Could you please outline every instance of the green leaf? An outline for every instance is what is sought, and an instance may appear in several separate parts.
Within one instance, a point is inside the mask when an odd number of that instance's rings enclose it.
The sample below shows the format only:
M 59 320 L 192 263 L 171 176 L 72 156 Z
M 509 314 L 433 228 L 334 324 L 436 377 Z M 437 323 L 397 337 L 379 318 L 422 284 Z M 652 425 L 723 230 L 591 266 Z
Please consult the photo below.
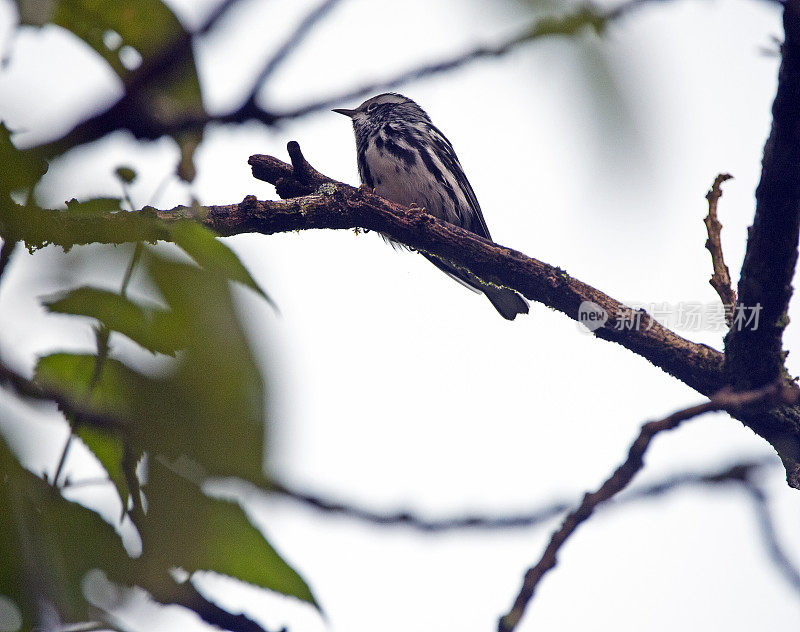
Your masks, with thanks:
M 138 97 L 132 105 L 137 111 L 128 111 L 129 115 L 145 117 L 166 125 L 181 123 L 187 119 L 202 119 L 205 114 L 194 55 L 189 35 L 175 15 L 164 2 L 157 0 L 130 0 L 111 2 L 100 0 L 17 0 L 22 24 L 41 26 L 48 22 L 63 27 L 88 44 L 97 54 L 103 58 L 126 84 L 126 91 L 138 91 Z M 139 76 L 136 70 L 128 70 L 122 62 L 122 53 L 134 49 L 143 58 L 138 73 L 149 74 L 149 82 L 131 81 Z M 117 42 L 110 46 L 106 43 L 110 34 Z M 168 67 L 169 72 L 155 74 Z
M 155 398 L 162 395 L 159 382 L 142 375 L 113 358 L 105 359 L 98 379 L 93 384 L 93 379 L 97 364 L 97 356 L 88 354 L 55 353 L 40 358 L 36 366 L 35 379 L 41 385 L 60 391 L 69 397 L 75 404 L 98 414 L 110 413 L 117 417 L 129 420 L 135 419 L 141 414 L 147 412 L 147 408 Z
M 120 205 L 121 198 L 102 197 L 83 201 L 79 201 L 74 198 L 67 202 L 67 213 L 77 216 L 92 216 L 110 213 L 122 210 Z
M 18 523 L 20 519 L 14 510 L 22 503 L 20 481 L 22 468 L 17 464 L 0 433 L 0 505 L 3 509 L 0 513 L 0 558 L 3 562 L 0 566 L 0 595 L 10 600 L 14 607 L 21 616 L 24 629 L 31 629 L 35 620 L 35 604 L 31 594 L 25 589 L 24 562 L 23 556 L 24 550 L 18 534 Z
M 87 43 L 110 64 L 121 77 L 128 73 L 121 62 L 118 51 L 121 46 L 130 45 L 146 59 L 155 54 L 175 38 L 185 33 L 181 24 L 165 4 L 157 0 L 128 0 L 123 4 L 98 0 L 17 0 L 22 24 L 41 26 L 47 23 L 54 23 L 70 31 Z M 120 46 L 110 47 L 106 45 L 105 36 L 110 30 L 116 33 L 123 39 Z
M 74 432 L 96 456 L 105 469 L 109 477 L 116 487 L 121 501 L 125 508 L 128 495 L 128 489 L 122 467 L 123 449 L 124 451 L 122 440 L 117 434 L 105 431 L 89 426 L 81 425 Z
M 11 141 L 11 132 L 0 120 L 0 166 L 0 205 L 9 201 L 8 194 L 12 191 L 29 188 L 41 179 L 49 167 L 46 162 L 37 158 L 29 152 L 25 153 L 17 149 Z
M 126 166 L 119 166 L 115 171 L 115 173 L 120 180 L 125 183 L 129 184 L 136 180 L 137 175 L 134 169 Z
M 190 220 L 182 220 L 173 224 L 170 230 L 172 239 L 200 265 L 205 268 L 238 282 L 252 289 L 274 306 L 273 302 L 255 281 L 234 252 L 218 239 L 212 231 L 198 223 Z
M 127 431 L 128 440 L 136 451 L 147 451 L 154 455 L 162 454 L 169 458 L 190 457 L 208 474 L 218 476 L 236 476 L 255 482 L 263 482 L 263 431 L 261 382 L 257 373 L 247 376 L 248 366 L 238 362 L 232 363 L 230 369 L 216 365 L 201 354 L 189 353 L 187 361 L 179 364 L 174 373 L 166 378 L 158 379 L 142 375 L 113 358 L 106 359 L 96 384 L 90 389 L 96 363 L 96 355 L 57 353 L 40 358 L 36 371 L 36 382 L 64 393 L 75 403 L 93 413 L 110 415 L 128 422 Z M 236 369 L 241 369 L 243 373 L 237 376 Z
M 96 364 L 95 355 L 56 353 L 40 359 L 35 377 L 38 381 L 64 393 L 77 404 L 95 413 L 111 415 L 129 422 L 126 432 L 135 449 L 174 458 L 186 455 L 212 476 L 235 476 L 257 483 L 263 483 L 265 404 L 264 384 L 241 325 L 227 279 L 191 264 L 167 260 L 145 249 L 140 266 L 157 287 L 170 311 L 169 325 L 182 334 L 185 347 L 167 374 L 152 378 L 135 371 L 114 358 L 107 359 L 95 385 L 90 389 Z M 90 313 L 87 305 L 100 296 L 96 290 L 84 288 L 50 305 L 64 311 Z M 134 335 L 128 321 L 137 322 L 138 316 L 126 319 L 123 314 L 131 306 L 125 303 L 119 313 L 94 313 L 99 318 Z M 108 295 L 102 295 L 101 301 L 117 301 Z
M 144 490 L 148 501 L 148 518 L 142 534 L 143 546 L 142 564 L 149 581 L 158 581 L 158 574 L 165 564 L 180 567 L 190 573 L 199 570 L 211 570 L 285 595 L 289 595 L 318 606 L 307 584 L 249 521 L 240 506 L 234 502 L 206 496 L 194 481 L 178 474 L 156 460 L 151 462 L 149 481 Z
M 41 599 L 52 602 L 65 623 L 76 623 L 94 618 L 82 592 L 82 583 L 87 572 L 95 568 L 103 570 L 107 576 L 121 583 L 130 584 L 133 577 L 133 565 L 115 531 L 93 511 L 65 499 L 55 490 L 20 466 L 0 435 L 0 523 L 0 594 L 9 597 L 23 613 L 23 629 L 30 629 L 37 618 L 37 608 Z
M 169 311 L 137 303 L 130 299 L 113 292 L 91 287 L 81 287 L 70 291 L 59 297 L 42 301 L 50 312 L 87 316 L 94 318 L 111 330 L 123 334 L 149 351 L 172 355 L 180 348 L 187 345 L 185 333 Z
M 227 279 L 190 264 L 167 260 L 148 251 L 143 258 L 143 263 L 184 332 L 189 343 L 180 355 L 180 361 L 171 379 L 177 395 L 179 412 L 172 412 L 186 420 L 183 424 L 173 423 L 167 440 L 178 441 L 186 453 L 214 474 L 238 476 L 254 482 L 263 481 L 264 385 L 240 323 Z M 151 432 L 157 435 L 165 433 L 155 420 L 146 420 L 153 425 Z M 169 444 L 163 444 L 160 451 L 164 453 Z

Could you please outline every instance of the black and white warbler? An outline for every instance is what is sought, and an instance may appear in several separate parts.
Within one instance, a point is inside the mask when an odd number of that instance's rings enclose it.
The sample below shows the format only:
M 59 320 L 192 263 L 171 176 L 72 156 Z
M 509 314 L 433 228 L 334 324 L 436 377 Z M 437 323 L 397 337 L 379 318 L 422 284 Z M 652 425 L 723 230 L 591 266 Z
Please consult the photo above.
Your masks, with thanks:
M 356 139 L 358 168 L 362 183 L 384 198 L 408 206 L 417 205 L 436 217 L 471 231 L 487 239 L 491 238 L 475 194 L 466 177 L 450 142 L 432 122 L 427 114 L 412 100 L 396 93 L 386 93 L 370 98 L 355 109 L 338 109 L 332 110 L 352 119 Z M 434 257 L 422 253 L 435 265 L 456 280 L 473 290 L 485 294 L 492 304 L 505 319 L 513 320 L 517 314 L 528 313 L 528 305 L 525 299 L 512 290 L 491 285 Z

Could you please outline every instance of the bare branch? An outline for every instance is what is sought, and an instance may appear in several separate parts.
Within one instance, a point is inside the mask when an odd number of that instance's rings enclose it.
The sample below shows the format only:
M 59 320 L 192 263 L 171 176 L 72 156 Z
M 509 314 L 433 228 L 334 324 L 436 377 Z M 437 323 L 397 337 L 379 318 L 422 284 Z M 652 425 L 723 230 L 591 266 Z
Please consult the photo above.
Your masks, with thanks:
M 237 233 L 246 219 L 250 224 L 249 231 L 272 232 L 312 228 L 361 228 L 383 233 L 413 248 L 444 258 L 491 282 L 515 289 L 530 298 L 562 312 L 579 322 L 581 304 L 590 302 L 605 310 L 609 322 L 592 332 L 595 336 L 621 344 L 708 396 L 721 388 L 722 355 L 709 347 L 690 342 L 662 326 L 643 311 L 637 312 L 599 291 L 571 277 L 563 270 L 483 239 L 473 233 L 439 220 L 418 209 L 405 208 L 368 192 L 331 180 L 308 165 L 296 144 L 289 143 L 293 161 L 304 166 L 302 180 L 296 180 L 293 167 L 270 156 L 252 156 L 249 161 L 255 177 L 271 182 L 281 196 L 290 197 L 329 185 L 330 195 L 310 195 L 285 202 L 301 206 L 276 208 L 275 203 L 251 201 L 257 210 L 246 212 L 246 217 L 233 217 L 227 210 L 220 212 L 213 206 L 208 215 L 214 229 L 224 234 Z M 639 323 L 639 327 L 627 327 L 622 324 L 635 320 Z
M 222 0 L 206 17 L 202 24 L 200 26 L 193 34 L 195 37 L 199 35 L 204 35 L 215 27 L 219 21 L 228 11 L 228 10 L 240 0 Z
M 800 163 L 800 0 L 788 0 L 784 5 L 785 41 L 781 49 L 782 61 L 778 78 L 778 87 L 772 110 L 773 118 L 771 131 L 764 150 L 761 179 L 756 192 L 756 208 L 754 221 L 749 230 L 746 252 L 741 270 L 738 292 L 738 305 L 761 311 L 758 323 L 745 327 L 733 327 L 726 338 L 726 368 L 730 383 L 744 389 L 762 386 L 785 374 L 782 335 L 788 321 L 786 311 L 793 291 L 791 285 L 798 254 L 798 234 L 800 230 L 800 179 L 797 174 Z
M 345 517 L 378 526 L 405 526 L 418 531 L 432 533 L 465 529 L 477 529 L 490 530 L 510 528 L 532 527 L 560 515 L 571 506 L 565 501 L 550 503 L 542 507 L 522 513 L 506 516 L 473 515 L 439 520 L 429 520 L 405 511 L 394 513 L 381 513 L 324 498 L 320 496 L 290 488 L 282 484 L 273 482 L 268 491 L 278 494 L 298 503 L 311 507 L 323 513 L 341 515 Z
M 561 547 L 580 525 L 590 517 L 598 505 L 609 500 L 626 487 L 642 467 L 644 455 L 655 434 L 675 429 L 682 423 L 705 413 L 723 410 L 733 413 L 744 408 L 758 407 L 768 409 L 780 404 L 787 405 L 796 403 L 800 392 L 796 387 L 780 381 L 758 390 L 737 393 L 727 389 L 716 394 L 707 402 L 676 412 L 661 420 L 648 422 L 642 426 L 640 433 L 629 449 L 627 458 L 601 486 L 598 490 L 586 494 L 578 508 L 568 514 L 560 528 L 553 535 L 538 563 L 527 571 L 520 591 L 510 611 L 499 620 L 498 632 L 510 632 L 516 628 L 541 579 L 557 564 L 557 555 Z
M 600 31 L 609 23 L 618 19 L 647 3 L 648 0 L 629 0 L 610 10 L 602 10 L 592 5 L 586 5 L 574 13 L 557 18 L 547 17 L 536 21 L 505 41 L 492 45 L 476 46 L 456 54 L 448 58 L 403 71 L 391 77 L 365 84 L 319 100 L 314 101 L 291 110 L 272 113 L 278 119 L 287 119 L 299 117 L 391 89 L 433 75 L 454 70 L 479 59 L 500 57 L 525 44 L 546 36 L 570 36 L 587 27 Z
M 141 96 L 146 88 L 168 77 L 192 57 L 192 43 L 195 38 L 210 31 L 238 0 L 223 0 L 209 14 L 195 32 L 184 31 L 160 51 L 146 59 L 139 67 L 124 78 L 124 95 L 105 110 L 86 119 L 60 138 L 34 148 L 37 154 L 48 156 L 58 155 L 76 146 L 94 141 L 117 129 L 127 129 L 138 138 L 156 139 L 169 133 L 165 123 L 154 118 Z M 183 130 L 196 129 L 199 124 L 195 121 L 188 121 Z
M 767 503 L 767 499 L 763 491 L 753 480 L 752 474 L 748 478 L 744 488 L 752 501 L 763 543 L 773 563 L 787 582 L 796 591 L 800 595 L 800 571 L 792 562 L 781 546 L 773 523 L 773 519 Z
M 715 179 L 710 190 L 706 193 L 709 209 L 708 214 L 704 220 L 709 235 L 705 245 L 711 255 L 714 272 L 709 282 L 718 294 L 725 310 L 725 317 L 728 327 L 732 327 L 736 296 L 732 286 L 728 267 L 725 263 L 721 242 L 721 232 L 722 226 L 718 219 L 717 210 L 718 202 L 722 194 L 721 184 L 733 177 L 729 174 L 719 174 Z
M 231 632 L 267 632 L 264 628 L 244 614 L 233 614 L 211 602 L 195 588 L 190 580 L 177 585 L 163 586 L 163 595 L 156 592 L 152 595 L 156 600 L 166 605 L 176 604 L 193 611 L 205 622 Z M 285 626 L 279 632 L 287 632 Z
M 754 221 L 748 232 L 747 248 L 740 275 L 734 325 L 725 338 L 725 381 L 740 390 L 757 388 L 769 383 L 781 376 L 788 377 L 785 367 L 785 353 L 782 348 L 782 334 L 788 322 L 787 307 L 793 291 L 791 284 L 794 275 L 798 253 L 798 234 L 800 230 L 800 179 L 797 174 L 800 163 L 800 0 L 788 0 L 784 5 L 785 42 L 781 48 L 782 60 L 778 78 L 778 87 L 772 110 L 773 124 L 764 151 L 761 180 L 756 191 L 756 208 Z M 792 408 L 741 418 L 743 422 L 775 446 L 786 467 L 788 484 L 800 489 L 800 410 Z M 756 316 L 745 322 L 738 323 L 740 313 Z
M 250 195 L 238 204 L 197 208 L 180 206 L 167 210 L 157 210 L 147 207 L 141 211 L 92 216 L 90 221 L 54 211 L 65 226 L 75 225 L 76 230 L 64 230 L 65 238 L 56 234 L 50 243 L 68 246 L 90 243 L 120 243 L 145 239 L 136 215 L 156 217 L 166 222 L 201 217 L 201 222 L 224 236 L 246 233 L 270 234 L 309 229 L 366 229 L 385 234 L 413 248 L 445 259 L 493 283 L 515 289 L 530 299 L 551 307 L 578 321 L 581 304 L 590 301 L 608 313 L 608 323 L 592 332 L 596 337 L 621 344 L 705 395 L 710 395 L 722 387 L 722 354 L 707 346 L 686 340 L 661 325 L 642 310 L 635 311 L 600 291 L 568 275 L 565 271 L 484 239 L 471 232 L 436 218 L 417 208 L 406 208 L 366 191 L 327 178 L 305 162 L 297 146 L 294 164 L 303 164 L 301 179 L 295 179 L 293 166 L 268 156 L 254 156 L 249 159 L 255 174 L 272 182 L 283 195 L 304 195 L 281 201 L 260 201 Z M 638 327 L 622 326 L 633 318 L 639 323 Z M 168 231 L 164 229 L 162 238 L 169 239 Z
M 386 235 L 417 250 L 440 258 L 491 283 L 511 288 L 580 322 L 583 308 L 588 304 L 605 314 L 608 320 L 591 332 L 596 337 L 620 344 L 706 396 L 710 396 L 726 385 L 722 354 L 708 346 L 689 341 L 661 325 L 643 310 L 634 310 L 600 291 L 568 275 L 565 271 L 484 239 L 469 231 L 437 219 L 420 209 L 400 206 L 371 193 L 328 178 L 308 164 L 295 142 L 288 145 L 294 167 L 270 156 L 250 156 L 254 175 L 275 185 L 279 194 L 290 199 L 278 201 L 260 201 L 249 195 L 239 204 L 198 208 L 178 207 L 168 210 L 157 210 L 147 207 L 139 212 L 94 215 L 88 220 L 57 212 L 65 231 L 48 242 L 68 246 L 89 243 L 119 243 L 153 238 L 152 221 L 143 229 L 144 219 L 155 217 L 167 222 L 183 219 L 197 219 L 223 236 L 254 232 L 265 234 L 311 229 L 367 229 Z M 786 467 L 789 484 L 798 488 L 800 481 L 794 474 L 800 470 L 800 409 L 784 407 L 774 411 L 752 415 L 742 412 L 735 416 L 774 446 Z M 168 230 L 157 227 L 158 238 L 169 239 Z
M 515 528 L 529 528 L 543 523 L 567 511 L 572 506 L 569 500 L 556 501 L 522 512 L 504 516 L 494 515 L 472 515 L 436 520 L 429 520 L 408 512 L 381 513 L 324 498 L 318 495 L 296 490 L 279 483 L 273 483 L 269 490 L 293 501 L 325 513 L 335 514 L 378 526 L 401 526 L 424 532 L 437 532 L 468 529 L 493 530 Z M 717 472 L 703 473 L 684 473 L 667 477 L 660 481 L 631 491 L 617 499 L 616 503 L 603 505 L 606 508 L 654 497 L 689 487 L 743 483 L 758 472 L 775 464 L 774 457 L 737 463 Z M 111 482 L 107 479 L 99 480 L 103 483 Z
M 153 62 L 139 69 L 126 86 L 126 94 L 107 110 L 86 120 L 60 139 L 38 147 L 37 151 L 46 155 L 57 155 L 72 147 L 96 140 L 116 129 L 126 129 L 139 139 L 156 139 L 163 136 L 201 128 L 209 123 L 238 124 L 255 120 L 270 126 L 282 121 L 297 118 L 381 90 L 390 89 L 420 78 L 449 71 L 483 58 L 502 56 L 524 44 L 549 36 L 571 36 L 583 29 L 590 28 L 600 31 L 609 23 L 650 2 L 666 0 L 628 0 L 614 9 L 606 10 L 589 5 L 567 15 L 555 18 L 549 17 L 537 20 L 509 39 L 494 45 L 472 47 L 447 59 L 405 71 L 387 79 L 363 85 L 330 97 L 315 101 L 291 110 L 279 111 L 259 106 L 256 102 L 255 93 L 311 26 L 327 13 L 337 2 L 327 0 L 303 21 L 287 42 L 266 65 L 255 82 L 249 98 L 237 109 L 223 114 L 190 115 L 175 121 L 159 121 L 137 107 L 136 96 L 144 85 L 175 67 L 179 55 L 185 55 L 190 38 L 182 38 L 153 58 Z
M 263 68 L 255 80 L 248 101 L 254 102 L 258 92 L 284 60 L 299 46 L 315 25 L 327 15 L 339 4 L 342 0 L 324 0 L 319 5 L 310 11 L 296 27 L 274 54 L 267 60 Z

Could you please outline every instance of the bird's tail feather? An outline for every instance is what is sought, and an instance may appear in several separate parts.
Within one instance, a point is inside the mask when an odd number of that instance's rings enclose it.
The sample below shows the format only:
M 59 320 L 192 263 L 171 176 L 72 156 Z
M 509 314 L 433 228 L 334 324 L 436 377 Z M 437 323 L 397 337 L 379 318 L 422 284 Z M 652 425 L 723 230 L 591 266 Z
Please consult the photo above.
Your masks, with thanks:
M 488 284 L 473 275 L 464 273 L 436 258 L 423 252 L 425 257 L 438 268 L 462 285 L 473 291 L 484 294 L 504 319 L 514 320 L 517 315 L 529 313 L 529 306 L 526 299 L 513 290 Z
M 529 306 L 527 300 L 514 291 L 506 288 L 485 287 L 483 292 L 498 312 L 507 320 L 513 320 L 519 314 L 527 314 L 529 311 Z

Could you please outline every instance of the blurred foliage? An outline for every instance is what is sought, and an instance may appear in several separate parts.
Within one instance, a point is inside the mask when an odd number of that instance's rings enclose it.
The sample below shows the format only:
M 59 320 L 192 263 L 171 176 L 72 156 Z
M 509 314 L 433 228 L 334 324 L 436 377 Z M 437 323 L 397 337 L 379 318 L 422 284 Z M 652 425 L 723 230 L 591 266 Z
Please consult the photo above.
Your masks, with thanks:
M 60 621 L 86 621 L 94 618 L 82 592 L 82 582 L 86 573 L 95 568 L 105 569 L 109 575 L 122 581 L 133 576 L 133 561 L 126 553 L 116 532 L 94 512 L 66 499 L 55 489 L 39 478 L 26 471 L 19 465 L 0 434 L 0 504 L 3 508 L 0 517 L 0 594 L 11 598 L 21 611 L 24 629 L 31 629 L 34 622 L 43 623 L 42 619 L 54 614 L 42 615 L 42 604 L 50 604 Z
M 70 418 L 75 431 L 96 455 L 121 494 L 124 507 L 139 490 L 130 489 L 130 477 L 140 455 L 150 454 L 152 467 L 143 487 L 148 512 L 136 524 L 143 541 L 143 556 L 134 565 L 93 564 L 116 582 L 144 587 L 163 602 L 182 595 L 168 570 L 176 566 L 188 571 L 213 570 L 316 604 L 309 587 L 250 523 L 236 504 L 204 496 L 200 486 L 204 478 L 233 476 L 263 485 L 264 385 L 242 329 L 231 293 L 230 280 L 239 281 L 264 295 L 233 253 L 206 229 L 196 224 L 180 223 L 167 228 L 201 266 L 168 258 L 146 247 L 140 265 L 158 294 L 148 306 L 111 291 L 82 286 L 46 300 L 44 305 L 53 313 L 92 318 L 109 331 L 122 334 L 152 353 L 175 355 L 167 375 L 147 375 L 132 368 L 117 358 L 91 354 L 51 353 L 40 358 L 36 368 L 36 383 L 67 395 L 83 411 L 125 420 L 124 426 L 88 426 L 79 415 Z M 72 506 L 41 480 L 26 474 L 5 493 L 27 493 L 31 478 L 48 490 L 53 513 Z M 60 615 L 74 621 L 83 612 L 70 605 L 69 609 L 58 608 Z M 16 582 L 29 581 L 23 567 L 17 570 Z M 93 530 L 84 542 L 100 547 Z M 111 529 L 109 537 L 119 544 L 119 537 Z M 180 464 L 170 469 L 162 464 L 167 462 Z M 1 594 L 18 596 L 6 588 Z M 26 609 L 25 615 L 28 620 L 35 614 Z M 16 547 L 28 549 L 16 538 Z
M 31 26 L 50 24 L 60 26 L 85 42 L 107 63 L 126 85 L 126 104 L 115 114 L 143 121 L 151 121 L 166 125 L 178 124 L 189 118 L 202 118 L 204 114 L 201 89 L 189 34 L 168 6 L 159 0 L 16 0 L 21 24 Z M 183 130 L 174 136 L 182 155 L 177 174 L 190 183 L 195 175 L 193 155 L 202 138 L 202 127 Z M 134 68 L 128 68 L 123 60 L 139 55 L 142 61 Z
M 91 510 L 67 499 L 61 494 L 59 470 L 48 480 L 24 470 L 11 448 L 7 425 L 0 419 L 0 596 L 19 607 L 23 629 L 50 625 L 54 620 L 72 624 L 105 618 L 102 607 L 88 604 L 85 592 L 88 571 L 98 569 L 119 586 L 139 586 L 163 603 L 177 603 L 196 610 L 172 570 L 211 570 L 317 605 L 310 588 L 251 523 L 239 504 L 207 495 L 204 482 L 209 477 L 233 477 L 264 486 L 266 388 L 241 323 L 230 287 L 236 281 L 272 303 L 235 254 L 210 231 L 194 221 L 167 223 L 146 210 L 129 214 L 121 203 L 133 208 L 127 186 L 137 178 L 134 170 L 123 165 L 115 171 L 123 195 L 69 200 L 63 210 L 41 209 L 34 193 L 48 167 L 42 156 L 55 157 L 106 133 L 125 128 L 142 138 L 156 138 L 166 129 L 181 150 L 176 173 L 189 183 L 195 177 L 194 154 L 202 139 L 204 111 L 191 37 L 167 5 L 157 0 L 17 0 L 21 26 L 57 25 L 86 43 L 118 76 L 126 92 L 119 102 L 92 120 L 103 132 L 93 136 L 81 125 L 48 146 L 20 151 L 12 142 L 12 132 L 0 121 L 0 234 L 5 244 L 23 242 L 31 253 L 52 243 L 67 249 L 97 242 L 139 244 L 118 291 L 77 283 L 42 302 L 50 313 L 96 327 L 97 352 L 75 353 L 52 349 L 38 359 L 33 382 L 67 397 L 73 411 L 66 417 L 71 429 L 97 457 L 118 492 L 126 520 L 131 519 L 142 541 L 142 554 L 134 558 L 124 548 L 118 532 Z M 514 44 L 544 36 L 604 31 L 608 14 L 586 7 L 558 19 L 539 21 Z M 145 372 L 116 353 L 112 343 L 122 336 L 163 362 L 164 370 Z M 149 295 L 132 298 L 125 291 L 135 266 Z M 171 241 L 183 256 L 172 258 L 146 244 Z
M 42 300 L 49 313 L 97 328 L 97 353 L 71 353 L 53 349 L 38 359 L 33 382 L 66 397 L 74 410 L 67 418 L 72 430 L 97 457 L 119 493 L 126 520 L 131 519 L 142 541 L 142 555 L 133 558 L 125 549 L 118 532 L 93 511 L 63 497 L 61 476 L 40 477 L 25 470 L 13 450 L 9 426 L 0 421 L 0 598 L 18 608 L 23 628 L 104 620 L 103 608 L 87 602 L 87 572 L 97 568 L 116 585 L 143 588 L 159 601 L 194 608 L 172 570 L 217 572 L 317 605 L 310 588 L 252 524 L 237 503 L 207 495 L 203 484 L 208 477 L 233 477 L 264 486 L 266 388 L 241 324 L 231 287 L 234 281 L 270 300 L 236 256 L 215 234 L 192 220 L 168 224 L 149 212 L 127 213 L 121 199 L 132 205 L 126 188 L 137 176 L 128 166 L 115 170 L 124 195 L 68 201 L 62 211 L 38 207 L 34 191 L 48 167 L 35 150 L 16 149 L 11 132 L 0 122 L 0 233 L 5 243 L 23 242 L 31 253 L 53 242 L 65 248 L 94 243 L 140 243 L 119 291 L 79 284 Z M 171 11 L 160 1 L 18 0 L 22 24 L 58 24 L 89 44 L 115 71 L 128 88 L 140 81 L 143 72 L 152 72 L 156 79 L 136 91 L 132 108 L 164 122 L 202 114 L 200 90 L 188 35 Z M 121 335 L 164 362 L 158 372 L 138 370 L 115 353 L 113 342 Z M 190 130 L 175 138 L 181 148 L 180 174 L 189 181 L 194 176 L 192 157 L 202 132 Z M 143 57 L 139 69 L 126 69 L 119 52 L 128 45 Z M 128 296 L 126 290 L 134 267 L 149 295 Z M 145 244 L 168 240 L 183 251 L 179 258 Z M 117 257 L 130 257 L 129 250 L 119 249 Z M 0 620 L 3 629 L 11 620 Z
M 180 468 L 171 468 L 158 460 L 152 463 L 149 480 L 145 489 L 148 501 L 148 513 L 152 514 L 152 519 L 147 520 L 142 531 L 143 543 L 143 585 L 149 585 L 164 581 L 165 562 L 188 571 L 210 570 L 236 577 L 244 581 L 285 594 L 293 595 L 312 604 L 316 603 L 308 586 L 250 523 L 241 508 L 233 502 L 204 495 L 196 483 L 178 472 Z

